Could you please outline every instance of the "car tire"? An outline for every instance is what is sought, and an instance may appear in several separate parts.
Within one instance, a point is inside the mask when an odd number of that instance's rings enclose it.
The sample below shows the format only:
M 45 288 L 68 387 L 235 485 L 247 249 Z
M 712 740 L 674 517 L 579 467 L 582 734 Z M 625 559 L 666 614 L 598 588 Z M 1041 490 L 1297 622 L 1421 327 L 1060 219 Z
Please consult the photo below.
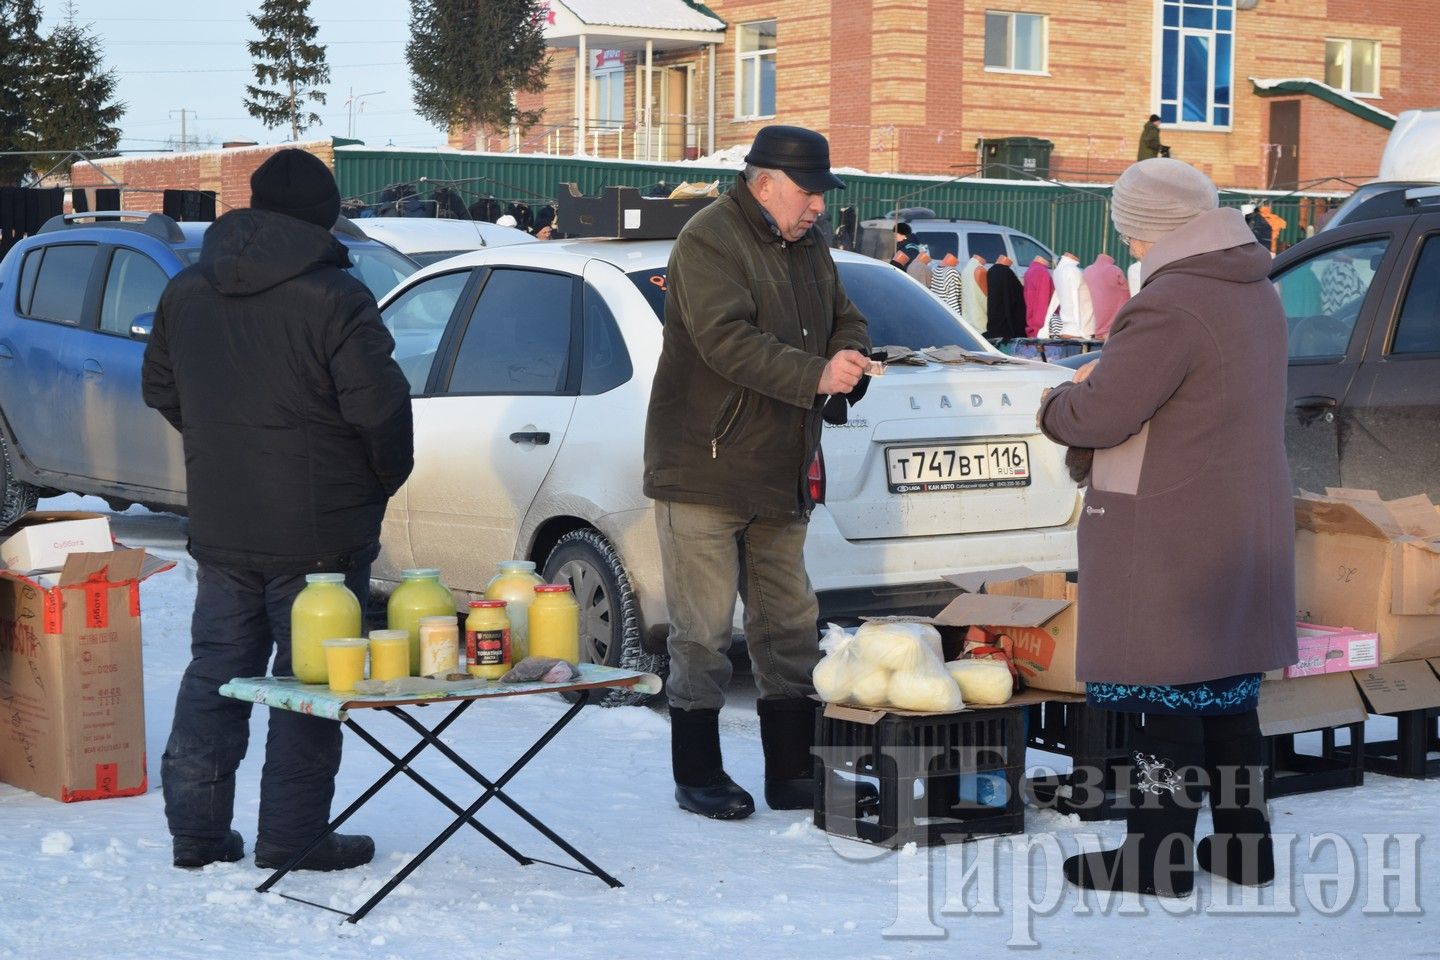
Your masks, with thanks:
M 606 538 L 593 529 L 582 528 L 561 536 L 545 560 L 543 578 L 549 583 L 569 583 L 581 608 L 581 657 L 584 661 L 664 676 L 668 668 L 668 655 L 647 652 L 642 644 L 638 605 L 620 557 Z M 604 706 L 646 705 L 655 695 L 617 689 L 608 691 L 597 701 Z
M 35 508 L 38 500 L 38 488 L 15 479 L 12 464 L 12 455 L 9 443 L 2 430 L 0 432 L 0 528 L 7 527 L 25 513 Z

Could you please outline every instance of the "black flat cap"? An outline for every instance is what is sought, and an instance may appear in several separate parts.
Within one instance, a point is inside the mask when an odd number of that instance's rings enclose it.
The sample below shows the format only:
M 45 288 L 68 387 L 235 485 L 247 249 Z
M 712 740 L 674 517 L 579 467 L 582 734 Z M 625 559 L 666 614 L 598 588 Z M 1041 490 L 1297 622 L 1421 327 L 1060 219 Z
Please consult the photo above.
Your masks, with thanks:
M 745 162 L 759 167 L 783 170 L 800 188 L 813 193 L 821 193 L 831 189 L 846 189 L 846 184 L 831 172 L 828 141 L 822 134 L 805 128 L 785 125 L 771 125 L 762 128 L 757 134 Z

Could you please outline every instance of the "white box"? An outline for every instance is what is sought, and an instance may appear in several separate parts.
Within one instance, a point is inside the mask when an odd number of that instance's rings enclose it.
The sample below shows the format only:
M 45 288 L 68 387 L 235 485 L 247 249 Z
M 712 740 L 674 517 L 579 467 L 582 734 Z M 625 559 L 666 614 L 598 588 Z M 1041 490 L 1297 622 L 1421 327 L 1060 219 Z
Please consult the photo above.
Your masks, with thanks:
M 61 569 L 70 554 L 112 551 L 114 547 L 107 517 L 96 513 L 52 511 L 36 511 L 24 515 L 4 532 L 9 535 L 0 543 L 0 557 L 7 568 L 18 573 Z

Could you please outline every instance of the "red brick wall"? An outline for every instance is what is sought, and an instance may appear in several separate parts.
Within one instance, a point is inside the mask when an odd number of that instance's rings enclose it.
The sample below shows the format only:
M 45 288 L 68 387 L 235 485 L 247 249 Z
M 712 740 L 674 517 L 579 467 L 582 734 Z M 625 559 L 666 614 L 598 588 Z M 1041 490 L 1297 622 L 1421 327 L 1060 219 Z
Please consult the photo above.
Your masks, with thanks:
M 334 155 L 332 141 L 324 140 L 270 146 L 241 148 L 151 157 L 121 157 L 96 161 L 109 177 L 122 186 L 122 210 L 159 211 L 162 207 L 162 191 L 166 189 L 189 189 L 216 190 L 218 215 L 228 209 L 250 206 L 249 178 L 256 168 L 277 151 L 297 146 L 317 156 L 334 171 Z M 114 185 L 93 166 L 81 163 L 72 169 L 72 187 L 110 187 Z
M 1052 170 L 1072 179 L 1111 179 L 1133 161 L 1138 135 L 1157 93 L 1156 0 L 772 0 L 710 0 L 709 4 L 730 26 L 717 54 L 716 147 L 747 143 L 765 121 L 813 126 L 831 137 L 835 164 L 883 172 L 955 174 L 973 165 L 976 139 L 1031 135 L 1053 141 Z M 1323 78 L 1325 37 L 1372 39 L 1381 42 L 1381 96 L 1367 101 L 1388 113 L 1440 104 L 1440 31 L 1433 27 L 1436 0 L 1262 0 L 1254 10 L 1235 12 L 1234 111 L 1231 130 L 1164 130 L 1176 156 L 1197 164 L 1224 186 L 1263 187 L 1268 139 L 1268 99 L 1256 96 L 1249 78 Z M 1372 173 L 1387 131 L 1307 97 L 1301 124 L 1307 130 L 1302 148 L 1302 179 Z M 735 120 L 736 38 L 738 24 L 772 18 L 778 21 L 777 116 L 760 122 Z M 1048 70 L 1043 76 L 987 70 L 984 65 L 984 23 L 987 8 L 1048 16 Z M 522 104 L 543 103 L 547 124 L 573 124 L 574 51 L 555 51 L 549 91 L 539 97 L 522 97 Z M 703 125 L 707 90 L 704 51 L 684 50 L 656 62 L 694 62 L 696 116 Z M 450 141 L 465 148 L 476 144 L 475 135 L 459 131 Z M 544 150 L 545 138 L 533 136 L 525 149 Z M 573 137 L 566 139 L 562 152 L 573 152 Z

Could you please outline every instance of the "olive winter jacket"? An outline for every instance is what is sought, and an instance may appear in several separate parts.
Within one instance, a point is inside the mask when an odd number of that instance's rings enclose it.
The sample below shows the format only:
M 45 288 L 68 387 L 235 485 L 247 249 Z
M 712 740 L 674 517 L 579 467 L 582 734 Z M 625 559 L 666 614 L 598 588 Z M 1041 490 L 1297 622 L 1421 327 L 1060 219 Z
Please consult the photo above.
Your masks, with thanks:
M 830 252 L 817 228 L 792 244 L 779 236 L 745 183 L 739 182 L 726 194 L 694 216 L 676 240 L 669 260 L 662 350 L 652 388 L 646 427 L 644 492 L 653 499 L 711 504 L 771 517 L 806 517 L 811 508 L 804 474 L 820 442 L 822 398 L 815 393 L 828 358 L 843 349 L 868 350 L 867 321 L 844 293 Z

